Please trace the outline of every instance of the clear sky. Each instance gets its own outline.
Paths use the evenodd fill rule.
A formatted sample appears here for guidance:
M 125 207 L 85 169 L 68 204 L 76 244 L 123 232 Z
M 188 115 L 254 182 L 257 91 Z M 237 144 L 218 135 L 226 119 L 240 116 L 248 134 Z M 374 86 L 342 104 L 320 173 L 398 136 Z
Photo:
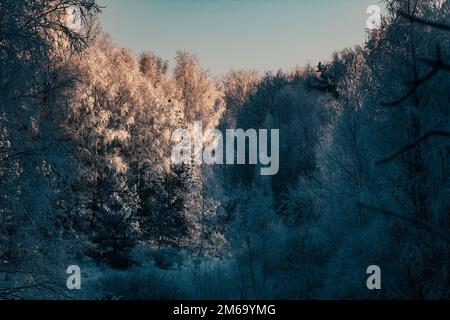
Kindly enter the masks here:
M 109 33 L 117 44 L 133 49 L 137 54 L 147 49 L 172 62 L 177 49 L 183 49 L 197 55 L 201 65 L 215 75 L 224 73 L 231 69 L 254 69 L 260 71 L 286 69 L 304 65 L 309 62 L 315 65 L 318 61 L 329 58 L 334 51 L 364 43 L 365 35 L 366 21 L 369 16 L 366 12 L 369 5 L 379 4 L 379 0 L 99 0 L 100 5 L 105 6 L 100 17 L 104 30 Z

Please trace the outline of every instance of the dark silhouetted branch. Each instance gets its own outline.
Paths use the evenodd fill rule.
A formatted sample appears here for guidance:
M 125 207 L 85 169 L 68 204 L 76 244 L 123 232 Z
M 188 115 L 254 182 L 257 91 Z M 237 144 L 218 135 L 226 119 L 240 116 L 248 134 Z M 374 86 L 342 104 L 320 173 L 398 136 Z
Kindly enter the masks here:
M 450 238 L 447 234 L 436 227 L 428 223 L 415 218 L 388 210 L 368 205 L 361 203 L 356 204 L 360 209 L 364 209 L 370 211 L 380 213 L 386 216 L 391 216 L 409 222 L 415 226 L 422 229 L 427 231 L 447 243 L 450 243 Z
M 9 161 L 12 159 L 19 158 L 23 156 L 39 155 L 44 156 L 42 155 L 46 155 L 46 153 L 41 153 L 45 151 L 45 149 L 43 148 L 33 148 L 35 149 L 26 150 L 17 152 L 6 156 L 0 159 L 0 163 L 4 162 Z
M 422 85 L 429 80 L 435 76 L 439 70 L 439 69 L 435 67 L 426 75 L 424 77 L 412 82 L 413 86 L 408 93 L 403 96 L 397 100 L 390 102 L 386 103 L 382 103 L 383 106 L 392 107 L 397 106 L 404 102 L 409 98 L 415 94 L 416 92 L 420 87 Z
M 409 151 L 413 149 L 420 144 L 428 140 L 433 137 L 443 137 L 450 138 L 450 132 L 442 131 L 430 131 L 419 138 L 415 141 L 396 152 L 390 156 L 384 159 L 380 160 L 376 162 L 376 165 L 382 165 L 390 162 L 394 160 Z
M 440 70 L 450 71 L 450 66 L 443 62 L 441 50 L 440 46 L 436 46 L 436 59 L 418 59 L 421 61 L 432 67 L 432 70 L 422 77 L 413 81 L 406 82 L 407 84 L 412 85 L 412 88 L 402 97 L 395 101 L 381 104 L 385 106 L 392 107 L 397 106 L 404 102 L 409 98 L 414 95 L 419 88 L 428 81 L 432 79 Z
M 442 30 L 449 31 L 450 31 L 450 26 L 442 23 L 430 21 L 417 17 L 401 11 L 399 11 L 398 14 L 403 17 L 409 20 L 419 24 L 428 26 Z
M 0 288 L 0 293 L 7 293 L 21 291 L 30 289 L 35 288 L 41 287 L 46 284 L 46 282 L 42 282 L 44 283 L 40 283 L 26 286 L 7 288 Z
M 434 67 L 435 68 L 439 70 L 442 70 L 450 72 L 450 64 L 445 63 L 441 60 L 436 60 L 423 58 L 419 58 L 419 62 L 420 61 Z

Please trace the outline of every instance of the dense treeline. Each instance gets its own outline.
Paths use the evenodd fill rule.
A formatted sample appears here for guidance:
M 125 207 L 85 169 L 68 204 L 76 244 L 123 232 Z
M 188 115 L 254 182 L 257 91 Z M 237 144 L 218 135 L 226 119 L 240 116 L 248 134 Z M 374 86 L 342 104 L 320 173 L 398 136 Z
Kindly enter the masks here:
M 152 299 L 156 298 L 245 299 L 390 298 L 441 299 L 450 297 L 449 260 L 450 203 L 449 126 L 450 73 L 445 59 L 450 51 L 450 2 L 386 0 L 387 12 L 381 29 L 369 32 L 364 46 L 344 50 L 318 66 L 262 75 L 252 71 L 232 71 L 219 80 L 212 79 L 192 54 L 178 51 L 173 71 L 167 61 L 147 51 L 139 56 L 114 44 L 97 23 L 98 6 L 92 0 L 2 0 L 0 10 L 0 298 L 93 298 Z M 234 166 L 176 165 L 171 161 L 172 133 L 181 127 L 191 130 L 195 121 L 202 121 L 204 128 L 280 129 L 280 170 L 276 176 L 262 177 L 257 166 Z M 79 265 L 83 274 L 82 290 L 66 290 L 66 266 Z M 383 276 L 383 290 L 368 291 L 366 270 L 369 265 L 380 265 Z M 70 27 L 72 8 L 78 8 L 82 16 L 82 27 Z

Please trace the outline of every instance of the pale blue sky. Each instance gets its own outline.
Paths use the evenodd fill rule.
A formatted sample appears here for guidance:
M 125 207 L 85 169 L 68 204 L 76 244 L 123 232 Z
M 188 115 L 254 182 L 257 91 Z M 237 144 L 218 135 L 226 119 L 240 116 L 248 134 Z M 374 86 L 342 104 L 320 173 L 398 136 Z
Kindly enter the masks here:
M 329 57 L 334 51 L 364 43 L 367 15 L 366 10 L 369 5 L 379 4 L 379 0 L 99 0 L 100 5 L 105 6 L 100 18 L 105 31 L 109 33 L 117 44 L 133 49 L 137 54 L 147 49 L 172 63 L 176 50 L 183 49 L 197 55 L 201 65 L 215 75 L 224 73 L 231 69 L 254 69 L 260 71 L 283 69 L 289 69 L 297 65 L 301 66 L 309 62 L 314 64 Z

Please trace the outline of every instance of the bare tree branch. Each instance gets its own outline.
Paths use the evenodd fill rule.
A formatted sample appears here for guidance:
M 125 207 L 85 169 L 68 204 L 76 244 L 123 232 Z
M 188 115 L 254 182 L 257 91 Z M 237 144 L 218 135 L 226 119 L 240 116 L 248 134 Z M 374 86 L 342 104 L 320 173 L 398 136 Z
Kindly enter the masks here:
M 376 165 L 382 165 L 390 162 L 396 159 L 402 155 L 413 149 L 417 146 L 428 140 L 433 137 L 441 137 L 450 138 L 450 132 L 442 131 L 431 131 L 427 133 L 426 133 L 410 144 L 409 144 L 385 159 L 380 160 L 376 162 Z
M 392 107 L 397 106 L 404 102 L 409 98 L 414 95 L 421 86 L 433 78 L 438 72 L 442 70 L 446 71 L 450 71 L 450 65 L 446 64 L 443 60 L 440 46 L 438 45 L 436 48 L 436 58 L 434 59 L 419 58 L 418 60 L 432 67 L 432 70 L 424 76 L 413 81 L 406 82 L 407 84 L 412 85 L 412 87 L 407 94 L 396 100 L 392 102 L 382 103 L 383 106 Z
M 399 11 L 398 14 L 403 17 L 411 21 L 415 22 L 419 24 L 428 26 L 442 30 L 449 31 L 450 31 L 450 26 L 442 23 L 430 21 L 414 16 L 405 12 Z
M 357 206 L 361 209 L 365 209 L 374 212 L 380 213 L 386 216 L 390 216 L 398 218 L 405 221 L 409 222 L 415 226 L 429 232 L 434 235 L 448 244 L 450 243 L 450 237 L 443 231 L 439 229 L 435 226 L 428 223 L 406 215 L 398 213 L 388 210 L 368 205 L 361 203 L 357 203 Z
M 22 156 L 39 155 L 46 155 L 43 153 L 38 153 L 46 150 L 42 148 L 34 148 L 34 149 L 19 151 L 15 153 L 8 155 L 0 159 L 0 163 L 3 162 L 5 162 L 15 158 L 18 158 Z
M 40 287 L 44 286 L 47 283 L 45 282 L 41 282 L 43 283 L 39 283 L 31 285 L 18 287 L 6 288 L 0 288 L 0 293 L 7 293 L 11 292 L 27 290 L 28 289 Z
M 419 88 L 426 82 L 433 78 L 437 73 L 439 70 L 438 68 L 434 67 L 428 74 L 421 78 L 413 82 L 409 82 L 413 84 L 413 86 L 408 93 L 403 96 L 400 98 L 392 102 L 382 103 L 383 106 L 392 107 L 397 106 L 404 102 L 409 98 L 414 95 Z

